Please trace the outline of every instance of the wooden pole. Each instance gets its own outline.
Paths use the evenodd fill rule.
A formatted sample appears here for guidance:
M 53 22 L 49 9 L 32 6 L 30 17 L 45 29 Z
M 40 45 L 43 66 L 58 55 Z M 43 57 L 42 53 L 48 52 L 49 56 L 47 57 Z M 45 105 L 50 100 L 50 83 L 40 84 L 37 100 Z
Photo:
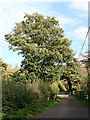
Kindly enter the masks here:
M 90 0 L 88 3 L 88 26 L 89 30 L 88 35 L 88 70 L 90 70 Z M 90 103 L 90 71 L 87 72 L 89 72 L 88 77 L 88 99 Z

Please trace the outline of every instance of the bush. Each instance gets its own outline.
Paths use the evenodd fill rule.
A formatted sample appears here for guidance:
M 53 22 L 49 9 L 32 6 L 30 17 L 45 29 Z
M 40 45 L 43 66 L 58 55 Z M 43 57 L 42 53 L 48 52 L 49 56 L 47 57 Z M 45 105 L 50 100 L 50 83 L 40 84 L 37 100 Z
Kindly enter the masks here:
M 39 85 L 39 89 L 41 93 L 42 99 L 45 101 L 49 101 L 50 100 L 50 96 L 51 92 L 50 83 L 49 82 L 45 82 L 41 81 Z
M 12 109 L 16 109 L 21 108 L 19 109 L 23 108 L 32 102 L 32 97 L 33 99 L 32 94 L 32 92 L 27 90 L 26 85 L 24 84 L 20 85 L 16 83 L 13 81 L 4 81 L 3 79 L 2 86 L 2 99 L 3 97 L 2 101 L 3 109 L 4 112 L 9 110 Z
M 50 98 L 53 100 L 55 100 L 56 96 L 59 92 L 59 88 L 57 84 L 56 83 L 52 83 L 54 84 L 51 84 L 51 93 Z
M 48 82 L 40 82 L 39 88 L 43 97 L 45 98 L 43 99 L 47 101 L 50 100 L 54 100 L 59 91 L 58 85 L 56 83 L 52 83 L 52 84 Z
M 10 80 L 4 81 L 6 80 L 3 80 L 2 85 L 2 94 L 3 100 L 2 98 L 3 111 L 4 113 L 12 110 L 21 109 L 26 107 L 27 106 L 33 105 L 33 104 L 37 105 L 42 104 L 49 101 L 50 100 L 54 100 L 59 91 L 58 85 L 56 83 L 52 83 L 52 84 L 48 82 L 46 82 L 39 80 L 35 82 L 31 83 L 29 82 L 26 84 L 22 83 L 24 84 L 20 84 L 12 80 L 8 81 Z
M 80 91 L 80 97 L 84 98 L 84 91 Z
M 39 81 L 38 81 L 31 83 L 32 82 L 28 82 L 26 85 L 27 89 L 30 93 L 30 97 L 31 95 L 30 99 L 32 100 L 30 104 L 35 104 L 39 103 L 41 98 L 41 94 L 39 88 L 39 83 L 40 85 Z

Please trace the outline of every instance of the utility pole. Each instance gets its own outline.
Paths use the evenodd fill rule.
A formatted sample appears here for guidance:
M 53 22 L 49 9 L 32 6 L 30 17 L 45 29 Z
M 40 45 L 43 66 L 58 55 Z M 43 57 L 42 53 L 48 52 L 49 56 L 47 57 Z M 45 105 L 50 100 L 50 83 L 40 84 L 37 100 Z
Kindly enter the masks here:
M 89 69 L 90 70 L 90 0 L 88 3 L 88 26 L 89 30 L 88 35 L 88 67 Z M 90 74 L 88 76 L 88 99 L 90 103 Z M 90 71 L 89 71 L 89 74 L 90 72 Z M 89 115 L 89 117 L 90 117 L 90 116 Z
M 90 68 L 90 0 L 88 3 L 88 30 L 89 28 L 88 33 L 88 63 Z

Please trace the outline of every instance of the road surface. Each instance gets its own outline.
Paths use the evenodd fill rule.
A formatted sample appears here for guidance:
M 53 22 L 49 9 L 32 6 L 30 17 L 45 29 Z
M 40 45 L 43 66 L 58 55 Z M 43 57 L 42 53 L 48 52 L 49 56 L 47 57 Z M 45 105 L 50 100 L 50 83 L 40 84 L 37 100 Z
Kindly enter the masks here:
M 88 107 L 84 104 L 77 100 L 78 99 L 73 96 L 69 96 L 71 97 L 62 98 L 60 102 L 49 109 L 43 112 L 38 115 L 33 117 L 34 118 L 88 118 Z

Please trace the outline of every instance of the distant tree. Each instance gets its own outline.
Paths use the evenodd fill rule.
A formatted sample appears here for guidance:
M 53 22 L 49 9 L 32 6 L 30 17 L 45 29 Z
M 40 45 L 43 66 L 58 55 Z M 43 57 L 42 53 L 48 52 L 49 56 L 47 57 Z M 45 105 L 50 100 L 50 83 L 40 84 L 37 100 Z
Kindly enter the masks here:
M 89 77 L 90 75 L 90 58 L 89 53 L 90 55 L 89 51 L 85 52 L 84 54 L 80 54 L 80 55 L 83 59 L 79 61 L 83 63 L 87 71 Z
M 7 66 L 7 71 L 12 72 L 13 66 L 13 65 L 8 63 Z
M 15 65 L 14 69 L 13 67 L 13 72 L 15 72 L 19 70 L 20 69 L 18 65 Z
M 77 70 L 79 82 L 80 90 L 83 91 L 87 91 L 87 74 L 88 76 L 87 71 L 84 66 L 80 65 L 81 66 L 77 67 Z
M 44 80 L 45 81 L 55 81 L 60 79 L 60 72 L 62 69 L 62 64 L 64 63 L 68 64 L 71 61 L 73 61 L 73 55 L 74 57 L 73 51 L 69 46 L 71 45 L 71 41 L 68 40 L 64 35 L 64 30 L 60 27 L 59 23 L 55 18 L 55 17 L 50 18 L 48 15 L 45 19 L 43 15 L 36 13 L 32 13 L 34 14 L 30 15 L 26 13 L 24 17 L 25 18 L 22 22 L 18 23 L 17 23 L 12 32 L 6 35 L 5 36 L 6 41 L 9 42 L 9 48 L 15 51 L 19 50 L 18 54 L 19 53 L 20 55 L 21 53 L 24 58 L 24 59 L 22 62 L 22 63 L 21 67 L 25 69 L 22 70 L 26 70 L 28 71 L 27 78 L 32 81 L 39 78 Z
M 3 79 L 7 79 L 7 71 L 6 73 L 7 67 L 8 66 L 2 59 L 1 57 L 0 60 L 0 66 L 1 78 Z
M 77 73 L 77 62 L 75 58 L 74 61 L 67 64 L 67 68 L 66 69 L 63 73 L 63 74 L 60 79 L 61 80 L 65 79 L 67 82 L 67 88 L 71 93 L 72 95 L 73 93 L 73 88 L 72 88 L 74 80 L 75 80 Z
M 90 103 L 90 88 L 89 90 L 90 86 L 90 51 L 85 52 L 84 54 L 80 54 L 83 58 L 83 59 L 79 61 L 82 63 L 83 63 L 85 68 L 86 68 L 88 76 L 87 74 L 87 82 L 88 90 L 88 94 L 89 98 L 88 96 L 89 100 Z
M 2 71 L 7 70 L 7 66 L 9 66 L 7 64 L 3 62 L 2 58 L 0 58 L 0 69 L 2 69 Z
M 87 73 L 85 67 L 81 65 L 78 61 L 74 61 L 76 62 L 73 62 L 69 64 L 68 64 L 67 68 L 63 73 L 60 79 L 62 81 L 64 81 L 62 82 L 66 84 L 67 91 L 68 89 L 71 93 L 72 95 L 73 93 L 73 91 L 79 91 L 77 90 L 82 91 L 87 91 L 87 80 L 86 76 L 87 78 Z
M 20 69 L 18 65 L 14 65 L 16 66 L 14 68 L 13 65 L 8 63 L 7 66 L 7 71 L 10 72 L 15 72 L 19 70 Z

